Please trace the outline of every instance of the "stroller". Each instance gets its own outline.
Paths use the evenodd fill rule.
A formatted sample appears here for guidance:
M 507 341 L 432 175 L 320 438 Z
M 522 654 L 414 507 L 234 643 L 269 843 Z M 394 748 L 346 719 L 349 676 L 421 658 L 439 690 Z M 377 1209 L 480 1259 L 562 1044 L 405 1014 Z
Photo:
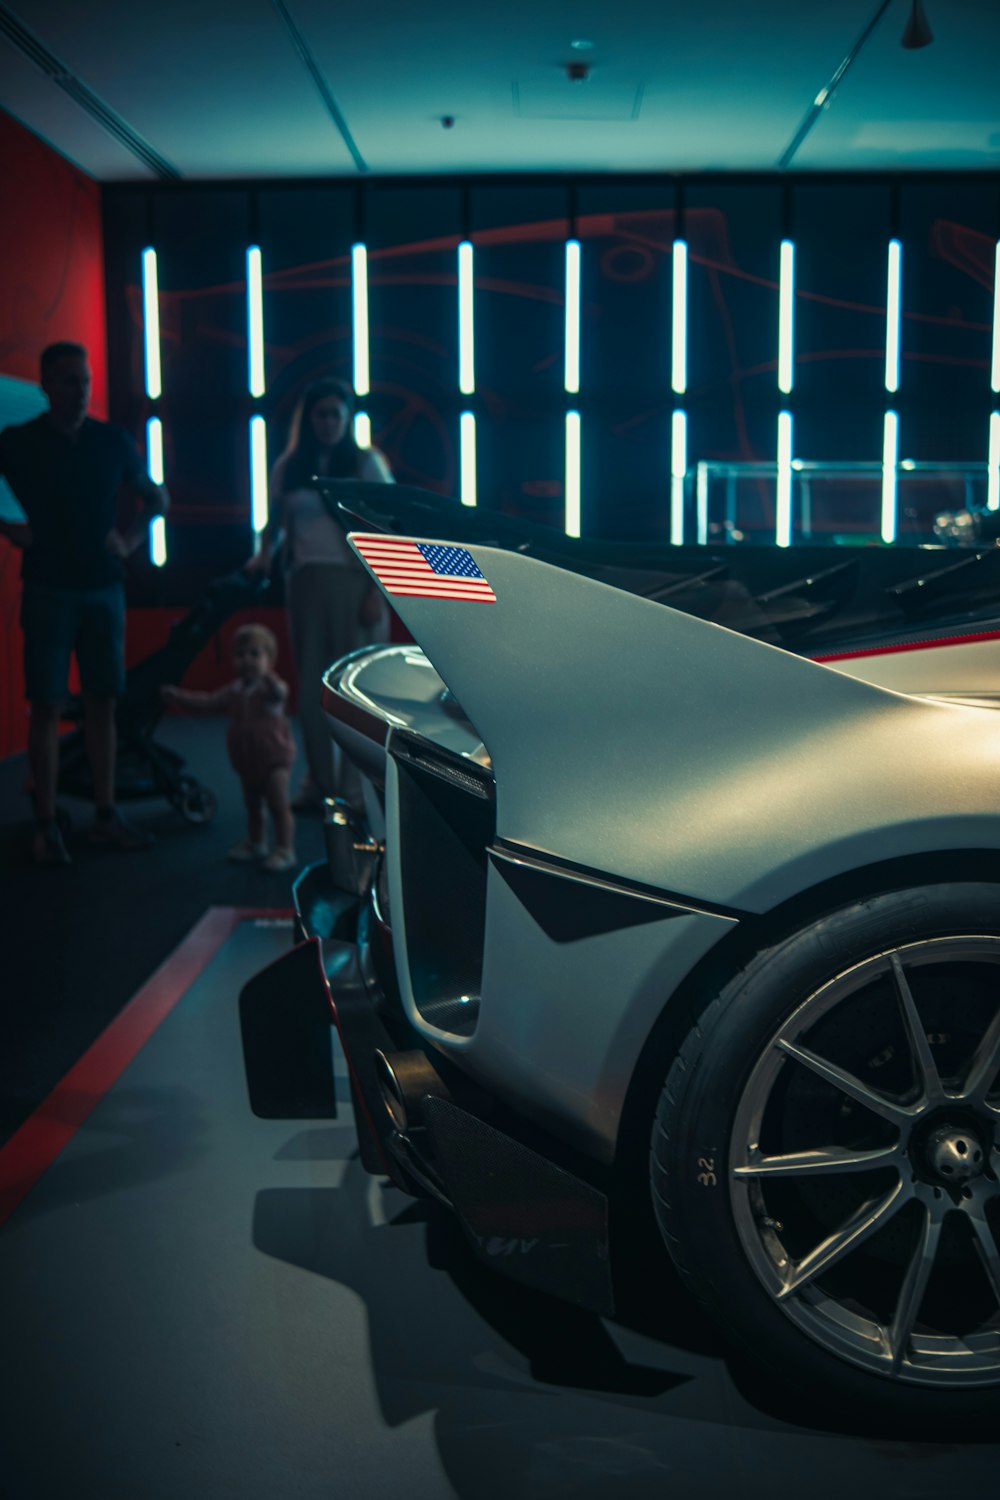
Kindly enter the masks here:
M 116 766 L 116 799 L 125 801 L 161 796 L 191 824 L 207 824 L 218 809 L 216 794 L 186 770 L 182 755 L 153 737 L 164 711 L 159 689 L 179 682 L 186 669 L 227 618 L 237 610 L 259 601 L 269 587 L 268 581 L 238 571 L 214 581 L 202 601 L 172 625 L 167 643 L 128 670 L 124 693 L 117 705 L 118 752 Z M 82 705 L 78 700 L 67 716 L 81 722 L 62 742 L 58 788 L 63 794 L 90 797 L 92 786 L 82 723 Z

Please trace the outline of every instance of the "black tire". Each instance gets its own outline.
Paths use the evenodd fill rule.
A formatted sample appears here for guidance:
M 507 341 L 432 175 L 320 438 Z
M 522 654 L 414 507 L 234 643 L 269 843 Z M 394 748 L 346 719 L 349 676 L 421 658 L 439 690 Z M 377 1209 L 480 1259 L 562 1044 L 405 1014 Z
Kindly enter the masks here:
M 656 1112 L 649 1157 L 654 1211 L 665 1244 L 686 1283 L 738 1350 L 814 1403 L 817 1421 L 840 1413 L 969 1428 L 1000 1412 L 1000 885 L 950 884 L 885 894 L 841 908 L 756 955 L 705 1010 L 671 1066 Z M 858 1239 L 836 1259 L 817 1263 L 844 1243 L 848 1223 L 859 1223 Z M 843 1070 L 835 1079 L 817 1067 L 818 1058 Z M 863 1085 L 862 1096 L 844 1087 L 844 1073 Z M 800 1156 L 776 1169 L 774 1157 Z
M 192 825 L 203 825 L 211 822 L 216 813 L 218 804 L 215 793 L 194 778 L 186 776 L 181 778 L 179 785 L 169 798 L 171 805 Z

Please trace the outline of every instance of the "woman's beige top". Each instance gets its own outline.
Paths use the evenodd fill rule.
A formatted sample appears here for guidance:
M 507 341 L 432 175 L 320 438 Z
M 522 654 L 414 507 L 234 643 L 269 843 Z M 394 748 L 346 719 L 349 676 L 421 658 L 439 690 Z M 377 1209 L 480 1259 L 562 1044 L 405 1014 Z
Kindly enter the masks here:
M 284 464 L 280 459 L 272 472 L 270 486 L 272 495 L 281 496 L 284 506 L 284 523 L 286 538 L 286 566 L 289 573 L 307 564 L 323 564 L 339 566 L 358 567 L 357 560 L 347 543 L 345 532 L 333 518 L 318 491 L 312 488 L 301 488 L 284 492 L 282 486 Z M 392 476 L 385 459 L 378 450 L 362 449 L 358 478 L 380 482 L 392 482 Z

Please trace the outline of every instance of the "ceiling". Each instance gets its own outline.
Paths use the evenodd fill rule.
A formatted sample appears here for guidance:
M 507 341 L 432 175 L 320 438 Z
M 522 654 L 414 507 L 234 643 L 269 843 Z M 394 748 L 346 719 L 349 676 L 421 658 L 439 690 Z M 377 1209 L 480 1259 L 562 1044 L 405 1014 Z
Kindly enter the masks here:
M 923 0 L 935 40 L 917 51 L 899 46 L 912 0 L 615 0 L 511 0 L 499 5 L 470 0 L 180 0 L 0 0 L 0 106 L 99 181 L 513 172 L 613 172 L 982 170 L 1000 168 L 1000 0 Z M 571 61 L 590 70 L 582 83 L 566 77 Z

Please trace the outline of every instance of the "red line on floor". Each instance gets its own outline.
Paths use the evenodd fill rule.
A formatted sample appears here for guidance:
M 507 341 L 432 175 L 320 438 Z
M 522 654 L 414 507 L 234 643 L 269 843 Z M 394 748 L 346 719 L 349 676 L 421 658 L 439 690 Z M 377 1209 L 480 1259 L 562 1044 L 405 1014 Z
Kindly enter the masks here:
M 820 663 L 827 663 L 836 661 L 952 646 L 989 641 L 1000 639 L 1000 631 L 988 631 L 982 632 L 929 638 L 856 650 L 817 656 L 810 658 Z
M 198 977 L 235 930 L 245 920 L 291 918 L 291 910 L 212 907 L 208 911 L 0 1150 L 0 1226 L 5 1222 Z

